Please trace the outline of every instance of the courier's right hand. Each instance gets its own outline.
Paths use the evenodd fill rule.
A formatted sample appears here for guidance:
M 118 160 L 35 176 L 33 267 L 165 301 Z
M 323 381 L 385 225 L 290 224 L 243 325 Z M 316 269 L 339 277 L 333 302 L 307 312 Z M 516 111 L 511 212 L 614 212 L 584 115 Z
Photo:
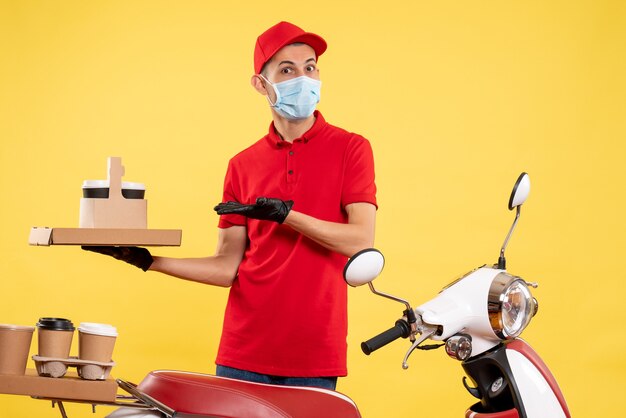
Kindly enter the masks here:
M 114 258 L 131 264 L 141 269 L 145 272 L 149 269 L 153 262 L 153 258 L 150 253 L 146 248 L 138 247 L 128 247 L 106 246 L 80 246 L 84 250 L 94 252 L 110 256 Z
M 282 224 L 285 220 L 294 204 L 293 200 L 288 200 L 284 201 L 276 198 L 258 197 L 255 203 L 251 205 L 241 204 L 237 202 L 231 201 L 225 203 L 221 203 L 214 207 L 218 215 L 233 214 L 242 215 L 252 219 L 265 220 L 273 221 Z

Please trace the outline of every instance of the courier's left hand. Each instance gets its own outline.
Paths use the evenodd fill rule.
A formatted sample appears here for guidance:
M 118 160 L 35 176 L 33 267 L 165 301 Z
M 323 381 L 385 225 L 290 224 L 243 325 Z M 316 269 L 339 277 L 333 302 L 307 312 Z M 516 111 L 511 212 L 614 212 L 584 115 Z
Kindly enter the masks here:
M 149 269 L 153 262 L 153 258 L 148 249 L 141 247 L 129 247 L 107 246 L 80 246 L 84 250 L 106 255 L 133 265 L 139 268 L 145 272 Z
M 289 213 L 294 203 L 290 200 L 285 201 L 274 198 L 258 197 L 254 205 L 247 205 L 231 201 L 225 203 L 221 203 L 214 207 L 218 215 L 231 214 L 236 214 L 245 216 L 253 219 L 274 221 L 282 224 Z

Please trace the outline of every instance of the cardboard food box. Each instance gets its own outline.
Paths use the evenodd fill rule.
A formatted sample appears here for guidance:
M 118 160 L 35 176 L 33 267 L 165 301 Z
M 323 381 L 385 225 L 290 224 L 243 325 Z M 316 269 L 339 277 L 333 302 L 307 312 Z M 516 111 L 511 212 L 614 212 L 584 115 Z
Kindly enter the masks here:
M 160 229 L 147 229 L 147 202 L 143 197 L 143 192 L 139 198 L 125 198 L 122 179 L 124 172 L 120 157 L 108 157 L 108 181 L 104 182 L 106 186 L 104 196 L 94 197 L 82 197 L 80 203 L 79 228 L 61 228 L 33 227 L 30 232 L 28 244 L 38 246 L 63 245 L 103 245 L 126 246 L 181 246 L 182 230 Z
M 0 374 L 0 393 L 6 394 L 25 395 L 35 397 L 63 400 L 72 400 L 106 402 L 116 402 L 117 384 L 113 378 L 109 377 L 108 379 L 100 381 L 82 379 L 73 371 L 68 372 L 63 378 L 40 377 L 34 369 L 27 369 L 25 375 L 4 375 Z
M 33 227 L 30 232 L 29 239 L 29 244 L 36 246 L 65 245 L 103 245 L 126 246 L 181 246 L 182 230 L 132 229 L 100 228 L 59 228 Z

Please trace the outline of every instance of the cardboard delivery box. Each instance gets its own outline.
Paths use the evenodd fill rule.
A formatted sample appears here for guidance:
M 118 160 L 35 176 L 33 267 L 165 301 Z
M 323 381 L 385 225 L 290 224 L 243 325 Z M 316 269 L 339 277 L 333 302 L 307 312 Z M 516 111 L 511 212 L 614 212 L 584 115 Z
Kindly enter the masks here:
M 26 369 L 25 375 L 6 375 L 0 374 L 0 393 L 4 394 L 25 395 L 35 397 L 62 400 L 73 400 L 103 402 L 115 402 L 117 390 L 117 382 L 111 377 L 101 381 L 81 379 L 75 372 L 70 371 L 62 378 L 40 377 L 34 369 Z
M 103 245 L 126 246 L 180 246 L 182 237 L 182 230 L 134 229 L 100 228 L 59 228 L 33 227 L 30 232 L 28 244 L 38 246 L 63 245 Z

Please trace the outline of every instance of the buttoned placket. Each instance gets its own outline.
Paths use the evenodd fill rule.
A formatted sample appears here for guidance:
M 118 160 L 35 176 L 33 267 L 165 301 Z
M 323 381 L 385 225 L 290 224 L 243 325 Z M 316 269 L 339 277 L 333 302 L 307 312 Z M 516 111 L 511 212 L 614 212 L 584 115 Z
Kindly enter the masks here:
M 288 185 L 294 185 L 296 178 L 296 169 L 297 171 L 295 155 L 297 149 L 299 149 L 301 144 L 301 140 L 296 140 L 287 148 L 286 163 L 286 181 Z
M 297 163 L 298 159 L 297 160 L 298 155 L 302 152 L 303 148 L 302 147 L 307 143 L 306 139 L 299 138 L 290 143 L 284 144 L 285 150 L 286 167 L 285 174 L 286 183 L 290 189 L 295 186 L 299 175 L 299 167 Z

